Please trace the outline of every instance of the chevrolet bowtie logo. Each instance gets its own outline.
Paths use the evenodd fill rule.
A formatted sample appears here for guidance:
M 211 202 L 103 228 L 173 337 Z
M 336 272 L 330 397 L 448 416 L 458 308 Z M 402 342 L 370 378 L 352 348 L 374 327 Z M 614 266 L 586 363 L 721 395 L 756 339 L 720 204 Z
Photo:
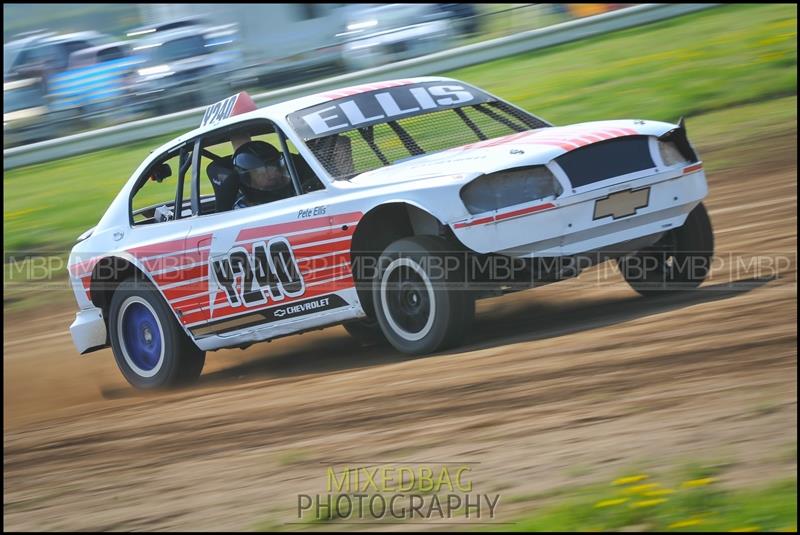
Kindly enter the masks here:
M 606 217 L 611 216 L 616 219 L 633 215 L 640 209 L 648 206 L 650 188 L 646 187 L 638 190 L 626 190 L 611 194 L 607 197 L 596 201 L 595 206 L 593 219 L 597 220 Z

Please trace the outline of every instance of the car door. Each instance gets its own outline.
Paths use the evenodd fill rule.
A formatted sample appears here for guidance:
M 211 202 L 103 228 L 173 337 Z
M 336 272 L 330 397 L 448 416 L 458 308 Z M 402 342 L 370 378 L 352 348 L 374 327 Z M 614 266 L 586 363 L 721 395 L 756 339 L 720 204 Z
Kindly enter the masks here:
M 190 291 L 191 279 L 197 278 L 192 270 L 190 254 L 186 252 L 186 238 L 191 226 L 187 176 L 191 162 L 191 149 L 185 146 L 175 148 L 155 161 L 140 179 L 142 183 L 131 196 L 130 206 L 131 212 L 130 225 L 113 229 L 113 239 L 123 244 L 125 255 L 132 257 L 174 308 L 172 301 Z M 169 172 L 155 170 L 162 164 L 169 166 Z M 175 209 L 176 204 L 183 205 L 180 211 Z
M 350 306 L 352 302 L 335 294 L 346 286 L 352 288 L 349 261 L 350 240 L 355 226 L 327 213 L 326 190 L 322 189 L 259 205 L 217 213 L 194 216 L 186 241 L 187 247 L 195 247 L 197 255 L 206 264 L 202 274 L 206 277 L 203 291 L 179 304 L 181 321 L 196 338 L 212 335 L 231 336 L 250 330 L 277 330 L 288 323 L 295 325 L 289 330 L 300 330 L 305 322 L 336 308 Z M 204 165 L 198 164 L 199 175 L 194 177 L 193 200 L 202 193 L 199 183 Z M 293 180 L 297 180 L 296 171 L 292 167 Z M 297 183 L 294 192 L 302 191 Z

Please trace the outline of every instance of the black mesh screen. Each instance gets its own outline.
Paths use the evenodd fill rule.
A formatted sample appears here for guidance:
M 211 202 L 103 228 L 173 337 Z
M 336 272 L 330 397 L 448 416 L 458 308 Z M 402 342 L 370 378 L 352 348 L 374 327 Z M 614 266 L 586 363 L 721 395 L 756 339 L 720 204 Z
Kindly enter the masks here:
M 574 188 L 622 175 L 655 167 L 650 152 L 647 136 L 627 136 L 591 144 L 566 153 L 555 160 L 559 164 L 567 175 Z
M 438 111 L 358 129 L 351 130 L 307 142 L 310 149 L 334 179 L 346 179 L 358 174 L 396 163 L 404 159 L 537 128 L 545 127 L 550 125 L 501 102 L 492 102 L 478 105 Z

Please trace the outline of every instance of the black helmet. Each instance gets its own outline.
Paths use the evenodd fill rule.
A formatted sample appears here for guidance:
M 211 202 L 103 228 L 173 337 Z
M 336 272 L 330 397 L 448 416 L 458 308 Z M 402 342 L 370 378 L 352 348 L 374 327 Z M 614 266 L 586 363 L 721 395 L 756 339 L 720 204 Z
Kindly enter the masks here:
M 274 146 L 262 141 L 250 141 L 240 146 L 233 154 L 233 165 L 238 175 L 239 185 L 248 201 L 258 204 L 283 198 L 285 190 L 290 186 L 291 180 L 281 153 Z

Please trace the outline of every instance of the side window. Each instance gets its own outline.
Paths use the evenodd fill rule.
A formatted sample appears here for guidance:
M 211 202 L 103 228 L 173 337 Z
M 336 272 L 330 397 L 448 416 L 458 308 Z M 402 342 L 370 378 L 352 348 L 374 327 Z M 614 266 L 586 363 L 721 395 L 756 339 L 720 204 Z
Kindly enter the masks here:
M 251 207 L 290 198 L 296 195 L 289 168 L 289 158 L 299 178 L 302 194 L 325 187 L 287 138 L 288 156 L 283 153 L 280 137 L 270 122 L 261 121 L 209 136 L 204 140 L 201 151 L 199 175 L 200 215 L 204 215 Z M 234 153 L 243 155 L 238 157 L 234 166 Z
M 106 62 L 116 60 L 125 57 L 125 50 L 121 47 L 109 47 L 109 48 L 102 50 L 98 53 L 97 60 L 98 63 Z
M 182 208 L 181 217 L 187 217 L 191 216 L 190 189 L 188 177 L 191 177 L 191 151 L 187 150 L 182 153 L 177 150 L 167 154 L 153 163 L 140 179 L 139 187 L 135 191 L 131 200 L 131 219 L 134 226 L 147 224 L 160 223 L 175 220 L 175 202 L 179 186 L 183 185 L 181 199 Z M 182 174 L 181 163 L 184 168 Z
M 320 4 L 303 3 L 301 4 L 296 4 L 295 3 L 298 17 L 298 20 L 308 20 L 318 18 L 322 15 Z

